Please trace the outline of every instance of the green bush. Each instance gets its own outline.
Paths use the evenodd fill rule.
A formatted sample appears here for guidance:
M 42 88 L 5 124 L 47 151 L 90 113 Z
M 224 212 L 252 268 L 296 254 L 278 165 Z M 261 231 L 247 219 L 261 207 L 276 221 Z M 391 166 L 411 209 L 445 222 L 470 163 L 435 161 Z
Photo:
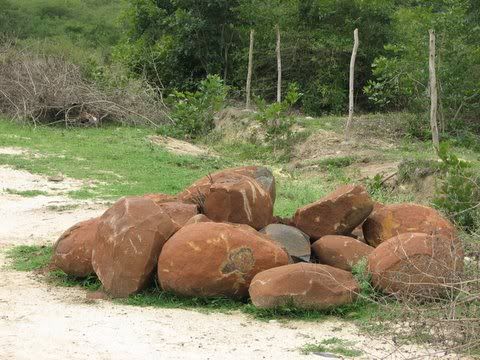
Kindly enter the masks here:
M 478 222 L 480 198 L 480 176 L 472 170 L 470 163 L 460 159 L 450 151 L 447 143 L 443 143 L 440 148 L 439 155 L 442 161 L 442 169 L 446 175 L 436 190 L 436 194 L 433 203 L 436 207 L 443 211 L 459 226 L 468 231 L 475 231 L 480 224 Z
M 218 75 L 209 75 L 206 79 L 201 81 L 197 92 L 183 92 L 175 91 L 168 97 L 168 101 L 171 107 L 171 117 L 174 122 L 174 134 L 186 137 L 193 138 L 206 134 L 212 130 L 214 126 L 214 114 L 220 110 L 224 106 L 227 95 L 228 88 L 223 82 Z
M 274 150 L 281 148 L 288 144 L 294 134 L 291 130 L 291 128 L 294 123 L 294 118 L 288 114 L 294 105 L 298 102 L 302 95 L 299 91 L 297 84 L 293 83 L 289 85 L 288 91 L 283 101 L 274 103 L 268 105 L 264 102 L 259 104 L 259 112 L 256 119 L 265 127 L 267 133 L 266 138 L 267 141 L 274 146 Z

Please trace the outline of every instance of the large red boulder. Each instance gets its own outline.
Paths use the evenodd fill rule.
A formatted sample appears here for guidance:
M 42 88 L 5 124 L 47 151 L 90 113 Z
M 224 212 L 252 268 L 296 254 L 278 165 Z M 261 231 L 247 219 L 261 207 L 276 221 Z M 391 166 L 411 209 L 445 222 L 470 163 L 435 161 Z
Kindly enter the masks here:
M 164 202 L 162 203 L 157 203 L 157 206 L 161 208 L 166 214 L 170 216 L 175 226 L 177 231 L 185 225 L 190 219 L 198 214 L 198 206 L 194 204 L 190 204 L 178 202 Z
M 424 296 L 432 298 L 444 293 L 449 288 L 445 286 L 456 280 L 463 268 L 463 258 L 449 240 L 443 237 L 420 233 L 403 233 L 380 244 L 369 256 L 368 265 L 372 278 L 373 285 L 386 293 L 404 296 Z
M 86 277 L 95 273 L 92 264 L 92 250 L 96 237 L 99 218 L 96 218 L 81 222 L 71 227 L 62 234 L 53 247 L 53 256 L 52 261 L 53 265 L 62 270 L 69 275 L 80 277 Z
M 358 240 L 351 237 L 332 235 L 328 235 L 318 240 L 311 246 L 320 263 L 326 264 L 338 268 L 348 271 L 352 271 L 352 266 L 356 265 L 362 258 L 366 258 L 374 249 L 374 248 Z
M 202 214 L 199 214 L 194 216 L 187 221 L 184 226 L 185 226 L 198 223 L 213 222 L 209 218 Z
M 246 176 L 255 180 L 260 184 L 265 191 L 269 193 L 272 203 L 275 203 L 276 191 L 275 178 L 270 170 L 266 167 L 252 166 L 243 167 L 227 169 L 211 174 L 200 179 L 187 188 L 177 196 L 181 201 L 188 202 L 198 203 L 203 201 L 210 191 L 210 186 L 217 181 L 221 179 L 228 178 L 231 176 L 239 175 Z
M 441 236 L 453 240 L 457 238 L 457 234 L 454 226 L 437 211 L 429 207 L 416 204 L 405 203 L 401 204 L 389 205 L 375 209 L 374 211 L 363 224 L 363 232 L 366 242 L 372 246 L 376 247 L 383 242 L 403 233 L 411 232 L 415 232 Z
M 153 193 L 149 194 L 143 195 L 143 197 L 149 199 L 153 201 L 157 204 L 160 204 L 168 202 L 174 202 L 178 201 L 177 197 L 173 195 L 171 195 L 160 193 Z
M 354 301 L 359 290 L 359 286 L 352 273 L 326 265 L 303 263 L 289 265 L 273 268 L 262 272 L 256 275 L 251 283 L 249 291 L 252 302 L 256 307 L 268 309 L 292 305 L 299 308 L 321 310 L 350 303 Z
M 203 206 L 204 213 L 207 217 L 216 222 L 229 222 L 249 225 L 255 229 L 259 230 L 271 223 L 273 216 L 273 204 L 270 196 L 257 181 L 249 177 L 241 175 L 232 175 L 215 181 L 210 187 L 209 193 L 206 195 Z
M 315 240 L 327 235 L 348 235 L 360 224 L 366 219 L 373 209 L 373 202 L 363 186 L 347 185 L 341 187 L 334 192 L 314 203 L 303 207 L 297 210 L 293 219 L 294 225 Z
M 188 225 L 176 233 L 165 245 L 159 258 L 158 265 L 158 278 L 164 290 L 187 296 L 212 297 L 225 296 L 233 298 L 245 298 L 248 294 L 248 288 L 252 279 L 256 274 L 270 268 L 285 265 L 289 262 L 289 255 L 274 242 L 262 236 L 254 230 L 244 225 L 238 225 L 207 222 Z
M 115 297 L 125 297 L 144 289 L 152 279 L 159 255 L 164 244 L 175 231 L 176 227 L 168 214 L 151 200 L 143 197 L 128 197 L 120 200 L 116 203 L 100 217 L 96 240 L 94 244 L 92 256 L 92 265 L 103 286 L 108 293 Z

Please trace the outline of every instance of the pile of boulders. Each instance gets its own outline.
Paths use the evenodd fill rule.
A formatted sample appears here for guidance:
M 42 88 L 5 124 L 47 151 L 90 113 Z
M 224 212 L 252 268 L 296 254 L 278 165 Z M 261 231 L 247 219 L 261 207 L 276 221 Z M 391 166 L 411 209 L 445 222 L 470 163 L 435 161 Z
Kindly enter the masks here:
M 68 274 L 78 277 L 97 275 L 107 293 L 113 297 L 125 297 L 143 290 L 157 281 L 163 290 L 185 296 L 210 297 L 250 298 L 255 306 L 265 308 L 293 305 L 301 308 L 322 309 L 353 302 L 359 293 L 359 285 L 352 273 L 352 268 L 366 257 L 373 286 L 388 294 L 434 296 L 440 296 L 462 271 L 463 263 L 462 245 L 452 224 L 433 209 L 415 204 L 384 205 L 374 202 L 362 186 L 346 185 L 314 203 L 299 208 L 291 219 L 282 219 L 272 215 L 276 194 L 274 175 L 267 168 L 252 166 L 225 170 L 206 176 L 175 196 L 159 194 L 122 198 L 101 216 L 78 224 L 67 230 L 54 246 L 53 264 Z

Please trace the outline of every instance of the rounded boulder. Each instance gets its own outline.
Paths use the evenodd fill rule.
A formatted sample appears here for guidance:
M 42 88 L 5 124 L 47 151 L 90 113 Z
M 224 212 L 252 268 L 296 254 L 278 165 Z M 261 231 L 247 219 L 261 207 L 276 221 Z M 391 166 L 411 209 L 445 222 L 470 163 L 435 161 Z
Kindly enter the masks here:
M 181 201 L 197 203 L 200 202 L 207 196 L 210 191 L 210 185 L 221 179 L 222 179 L 237 175 L 246 176 L 257 181 L 265 191 L 269 193 L 272 203 L 275 203 L 276 193 L 276 188 L 275 179 L 271 171 L 267 167 L 250 166 L 227 169 L 211 174 L 200 179 L 187 188 L 177 196 Z
M 457 237 L 456 230 L 452 223 L 446 219 L 437 211 L 429 207 L 416 204 L 404 203 L 406 204 L 397 204 L 384 206 L 376 209 L 363 224 L 363 232 L 366 242 L 375 248 L 383 242 L 403 233 L 423 233 L 431 235 L 442 236 L 454 241 Z
M 248 288 L 252 279 L 257 273 L 271 268 L 288 264 L 289 258 L 288 254 L 274 242 L 268 239 L 249 227 L 242 225 L 206 222 L 188 225 L 176 233 L 165 245 L 159 258 L 158 265 L 158 277 L 161 285 L 164 290 L 187 296 L 212 297 L 224 296 L 234 298 L 245 298 L 248 294 Z
M 346 271 L 326 265 L 303 263 L 297 263 L 266 270 L 256 275 L 251 283 L 249 291 L 252 302 L 257 308 L 269 309 L 292 305 L 298 308 L 320 310 L 348 304 L 354 301 L 359 291 L 359 286 L 352 274 Z
M 92 264 L 92 251 L 95 240 L 99 221 L 99 217 L 85 221 L 81 222 L 71 227 L 62 234 L 53 247 L 53 254 L 52 261 L 53 265 L 65 272 L 66 274 L 77 277 L 86 277 L 95 273 Z
M 352 237 L 330 235 L 321 238 L 312 245 L 312 249 L 320 262 L 334 267 L 348 271 L 351 271 L 353 266 L 357 264 L 362 258 L 367 258 L 370 253 L 374 250 L 374 248 Z
M 451 282 L 456 280 L 463 268 L 463 257 L 459 255 L 452 243 L 443 237 L 420 233 L 403 233 L 380 244 L 369 256 L 368 265 L 372 278 L 373 285 L 386 293 L 400 295 L 434 297 L 444 294 Z

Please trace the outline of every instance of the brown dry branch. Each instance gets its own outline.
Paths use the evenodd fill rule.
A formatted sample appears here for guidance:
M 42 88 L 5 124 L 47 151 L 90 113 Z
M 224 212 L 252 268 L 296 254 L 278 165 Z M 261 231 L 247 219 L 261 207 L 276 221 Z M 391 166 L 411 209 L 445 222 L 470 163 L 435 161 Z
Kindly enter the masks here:
M 380 315 L 380 321 L 385 321 L 393 338 L 420 343 L 439 349 L 443 349 L 447 352 L 480 355 L 480 273 L 477 266 L 472 262 L 466 261 L 463 270 L 447 266 L 440 268 L 439 262 L 433 262 L 425 267 L 417 267 L 418 259 L 414 256 L 405 260 L 405 273 L 399 272 L 393 279 L 404 286 L 405 291 L 384 297 L 382 302 L 376 301 L 380 305 L 384 302 L 392 304 L 392 300 L 396 305 L 393 310 L 389 305 L 382 307 L 387 316 Z M 433 281 L 432 274 L 438 274 L 438 270 L 444 273 L 443 279 Z M 412 291 L 416 289 L 428 289 L 428 287 L 437 291 Z M 452 257 L 457 255 L 456 250 L 452 248 Z M 478 240 L 475 245 L 480 248 Z M 412 272 L 416 273 L 416 276 L 411 276 Z
M 95 126 L 106 121 L 111 121 L 134 125 L 144 124 L 154 126 L 164 123 L 168 117 L 167 110 L 163 103 L 158 100 L 158 93 L 143 81 L 133 80 L 119 86 L 101 87 L 83 77 L 81 68 L 62 57 L 49 56 L 44 54 L 33 53 L 27 49 L 20 49 L 11 43 L 4 43 L 0 48 L 0 113 L 8 116 L 15 120 L 31 122 L 33 125 L 63 123 L 67 126 Z

